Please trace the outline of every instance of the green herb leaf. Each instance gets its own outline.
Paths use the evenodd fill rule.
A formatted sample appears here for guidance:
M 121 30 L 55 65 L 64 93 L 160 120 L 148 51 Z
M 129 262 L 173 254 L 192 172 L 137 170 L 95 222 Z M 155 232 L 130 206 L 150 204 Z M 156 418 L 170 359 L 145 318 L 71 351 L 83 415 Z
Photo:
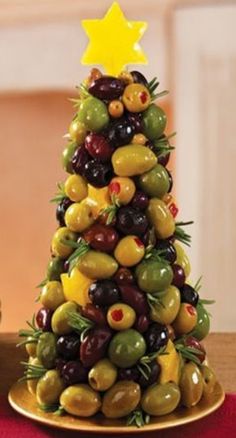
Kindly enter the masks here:
M 36 288 L 40 288 L 44 287 L 47 283 L 48 279 L 47 281 L 47 278 L 46 278 L 40 282 L 36 287 Z
M 140 428 L 144 426 L 150 422 L 150 416 L 144 413 L 141 409 L 137 409 L 130 413 L 128 417 L 127 418 L 127 426 L 131 426 L 134 425 L 138 428 Z
M 80 314 L 76 312 L 68 312 L 68 322 L 71 327 L 79 333 L 81 337 L 81 341 L 83 341 L 87 333 L 90 329 L 94 327 L 94 323 L 90 320 L 89 319 L 84 317 Z
M 114 193 L 111 197 L 112 204 L 101 210 L 100 215 L 101 216 L 105 214 L 107 215 L 106 225 L 110 225 L 115 217 L 116 217 L 117 211 L 120 207 L 121 206 L 119 201 L 116 195 Z
M 180 241 L 185 244 L 185 245 L 190 246 L 191 240 L 191 236 L 185 232 L 186 231 L 181 228 L 184 226 L 193 224 L 193 221 L 190 221 L 186 222 L 176 222 L 176 226 L 175 231 L 173 235 L 175 239 Z
M 193 288 L 198 292 L 201 288 L 202 286 L 201 287 L 202 276 L 200 276 L 197 281 Z
M 183 345 L 183 344 L 178 342 L 174 344 L 176 349 L 182 356 L 182 357 L 193 362 L 198 365 L 202 364 L 198 356 L 202 354 L 203 353 L 199 350 L 193 347 Z
M 58 191 L 55 195 L 56 196 L 49 201 L 52 203 L 59 203 L 66 197 L 65 190 L 64 186 L 65 186 L 63 182 L 59 182 L 57 185 Z
M 34 365 L 27 362 L 21 361 L 23 362 L 19 362 L 25 367 L 24 376 L 18 380 L 21 381 L 25 381 L 30 380 L 39 379 L 48 371 L 45 367 L 38 365 Z
M 160 295 L 160 292 L 156 293 L 158 294 L 153 294 L 147 293 L 147 300 L 150 307 L 155 309 L 157 305 L 158 306 L 162 306 L 160 307 L 165 308 L 165 305 L 164 305 Z M 164 294 L 164 291 L 163 292 Z
M 69 269 L 68 273 L 70 277 L 70 275 L 72 270 L 78 263 L 82 256 L 83 257 L 90 249 L 90 247 L 88 243 L 82 238 L 80 238 L 77 242 L 70 240 L 63 239 L 62 242 L 63 243 L 75 249 L 75 250 L 68 259 L 69 265 Z

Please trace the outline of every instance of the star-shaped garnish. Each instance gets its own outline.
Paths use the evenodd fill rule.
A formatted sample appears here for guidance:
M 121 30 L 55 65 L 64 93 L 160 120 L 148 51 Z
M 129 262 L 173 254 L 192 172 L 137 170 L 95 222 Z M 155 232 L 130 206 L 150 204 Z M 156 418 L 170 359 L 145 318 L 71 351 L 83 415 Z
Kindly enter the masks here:
M 147 59 L 143 51 L 138 43 L 147 28 L 147 23 L 139 21 L 128 21 L 125 17 L 118 3 L 114 2 L 106 14 L 103 19 L 82 20 L 82 25 L 90 40 L 85 52 L 81 60 L 82 64 L 98 64 L 103 66 L 108 74 L 117 76 L 127 64 L 147 64 Z

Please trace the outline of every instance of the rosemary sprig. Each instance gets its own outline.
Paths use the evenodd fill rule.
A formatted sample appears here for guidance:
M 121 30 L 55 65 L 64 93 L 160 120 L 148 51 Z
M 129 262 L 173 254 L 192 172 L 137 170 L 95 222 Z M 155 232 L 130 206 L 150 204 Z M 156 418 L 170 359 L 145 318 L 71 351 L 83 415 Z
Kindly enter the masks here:
M 154 94 L 156 93 L 152 93 L 151 96 L 151 101 L 153 101 L 157 99 L 165 96 L 165 95 L 169 94 L 169 91 L 167 90 L 163 90 L 162 92 L 158 93 Z
M 174 234 L 175 239 L 180 241 L 184 244 L 188 246 L 190 246 L 191 240 L 191 236 L 187 233 L 185 231 L 182 227 L 188 225 L 190 225 L 194 223 L 193 221 L 190 221 L 186 222 L 176 222 L 176 226 Z
M 159 85 L 159 83 L 156 77 L 155 77 L 147 84 L 147 88 L 150 94 L 151 98 L 151 100 L 154 100 L 155 98 L 155 92 L 157 88 Z
M 200 289 L 201 289 L 202 285 L 201 286 L 202 276 L 200 276 L 193 287 L 195 291 L 196 290 L 198 293 Z
M 175 345 L 176 350 L 181 354 L 183 358 L 191 361 L 198 365 L 202 364 L 198 356 L 202 354 L 202 352 L 194 347 L 186 346 L 184 344 L 180 343 L 177 342 Z
M 81 342 L 84 340 L 89 330 L 94 327 L 94 323 L 90 320 L 84 317 L 78 313 L 76 312 L 68 312 L 68 321 L 70 326 L 80 334 Z
M 158 139 L 153 141 L 153 146 L 155 147 L 156 151 L 158 157 L 165 156 L 173 150 L 176 148 L 170 144 L 170 139 L 176 135 L 176 132 L 174 132 L 167 136 L 165 135 L 162 136 Z
M 78 263 L 82 256 L 83 257 L 90 249 L 90 247 L 88 243 L 82 238 L 80 238 L 77 242 L 68 239 L 68 240 L 65 239 L 61 242 L 63 243 L 75 249 L 75 250 L 68 259 L 69 263 L 69 270 L 68 272 L 70 276 L 72 270 Z
M 165 309 L 165 305 L 164 305 L 162 300 L 161 299 L 162 292 L 157 292 L 159 293 L 153 294 L 147 293 L 147 300 L 148 304 L 152 309 L 156 310 L 156 307 L 161 307 Z M 165 292 L 164 290 L 163 293 Z
M 60 203 L 66 196 L 64 187 L 64 183 L 62 182 L 58 182 L 60 183 L 57 183 L 58 192 L 55 194 L 54 198 L 53 198 L 49 201 L 52 203 Z
M 19 362 L 25 367 L 24 375 L 19 380 L 20 382 L 23 381 L 39 379 L 44 376 L 44 375 L 48 370 L 44 367 L 40 365 L 34 365 L 27 362 L 21 361 L 23 362 Z
M 41 288 L 45 286 L 48 280 L 47 279 L 47 278 L 43 279 L 36 287 L 37 288 Z
M 166 250 L 164 249 L 157 249 L 152 246 L 154 245 L 148 245 L 146 248 L 145 255 L 145 259 L 148 260 L 163 262 L 167 264 L 169 264 L 169 261 L 165 258 Z
M 149 415 L 144 413 L 141 409 L 137 409 L 130 413 L 128 417 L 127 418 L 127 426 L 131 426 L 134 425 L 138 428 L 140 428 L 144 426 L 150 422 L 150 417 Z
M 198 301 L 199 304 L 204 305 L 208 305 L 215 304 L 216 301 L 215 300 L 201 299 Z
M 22 345 L 25 345 L 29 343 L 37 343 L 38 341 L 38 339 L 43 332 L 43 331 L 36 326 L 35 321 L 35 315 L 33 315 L 32 320 L 31 322 L 27 321 L 26 322 L 30 329 L 26 330 L 27 329 L 23 329 L 19 331 L 19 337 L 23 337 L 27 338 L 22 342 L 18 343 L 17 346 L 18 347 Z
M 106 224 L 106 225 L 110 225 L 115 217 L 116 217 L 117 211 L 120 207 L 121 206 L 120 203 L 115 194 L 114 193 L 111 197 L 112 204 L 107 207 L 106 207 L 101 211 L 100 215 L 104 215 L 105 214 L 107 215 Z
M 157 351 L 152 353 L 151 353 L 148 355 L 144 356 L 140 359 L 138 364 L 137 367 L 139 371 L 143 376 L 146 380 L 148 380 L 151 374 L 151 372 L 150 363 L 155 360 L 158 356 L 170 354 L 164 350 L 166 350 L 166 346 L 162 347 Z

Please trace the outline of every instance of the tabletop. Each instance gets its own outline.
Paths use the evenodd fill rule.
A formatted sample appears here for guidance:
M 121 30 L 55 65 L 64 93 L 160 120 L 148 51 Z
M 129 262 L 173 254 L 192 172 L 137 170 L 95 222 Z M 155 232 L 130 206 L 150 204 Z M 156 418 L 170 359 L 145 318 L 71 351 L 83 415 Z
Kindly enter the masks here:
M 204 342 L 205 347 L 207 351 L 208 359 L 212 367 L 215 371 L 218 379 L 224 388 L 225 392 L 236 392 L 236 333 L 211 333 Z M 26 359 L 24 348 L 16 348 L 16 343 L 18 342 L 17 335 L 12 333 L 8 334 L 0 334 L 0 395 L 7 395 L 10 387 L 22 374 L 22 367 L 19 362 Z

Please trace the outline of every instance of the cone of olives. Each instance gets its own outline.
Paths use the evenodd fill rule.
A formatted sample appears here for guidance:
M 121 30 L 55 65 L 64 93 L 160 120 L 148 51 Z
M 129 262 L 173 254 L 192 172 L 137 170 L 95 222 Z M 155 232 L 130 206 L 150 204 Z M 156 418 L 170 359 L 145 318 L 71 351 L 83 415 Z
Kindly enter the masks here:
M 209 316 L 205 306 L 209 302 L 199 299 L 200 284 L 190 284 L 190 263 L 183 246 L 191 243 L 184 227 L 187 223 L 175 221 L 178 210 L 171 192 L 173 182 L 167 166 L 172 148 L 170 138 L 165 132 L 167 114 L 154 102 L 157 79 L 149 81 L 139 71 L 123 72 L 117 77 L 104 75 L 94 68 L 81 88 L 76 103 L 77 111 L 69 127 L 69 141 L 62 154 L 63 169 L 69 174 L 63 183 L 58 184 L 59 191 L 53 200 L 57 203 L 56 214 L 58 225 L 51 242 L 51 257 L 46 270 L 46 279 L 40 284 L 39 308 L 28 329 L 19 331 L 30 359 L 25 364 L 24 378 L 30 392 L 36 399 L 40 408 L 81 417 L 90 417 L 99 412 L 109 419 L 126 418 L 129 424 L 148 421 L 150 416 L 161 416 L 173 412 L 180 405 L 190 408 L 214 391 L 216 377 L 205 361 L 206 352 L 201 342 L 209 332 Z

